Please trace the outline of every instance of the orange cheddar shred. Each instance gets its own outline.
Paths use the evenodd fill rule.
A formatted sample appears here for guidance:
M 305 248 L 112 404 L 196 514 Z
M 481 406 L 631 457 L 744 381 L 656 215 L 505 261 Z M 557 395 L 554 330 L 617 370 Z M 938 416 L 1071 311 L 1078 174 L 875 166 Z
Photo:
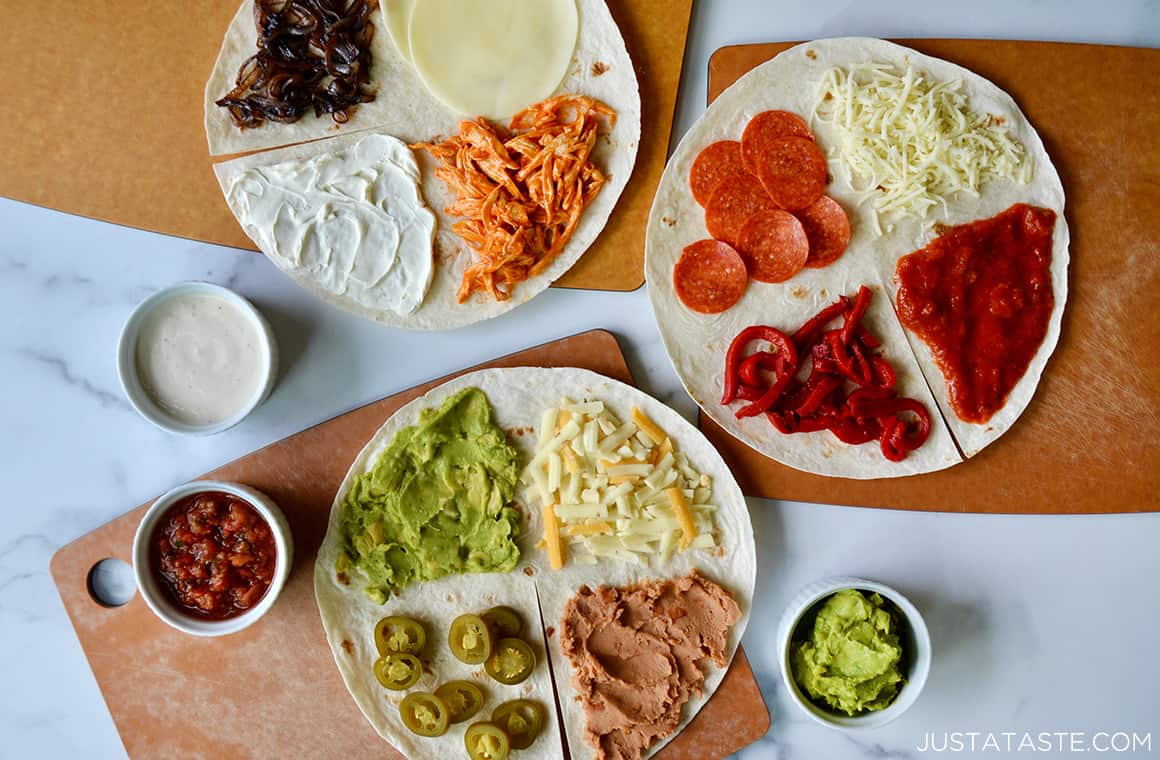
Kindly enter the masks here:
M 681 549 L 686 549 L 697 536 L 698 532 L 690 508 L 681 488 L 672 487 L 666 489 L 666 493 L 682 531 Z
M 560 533 L 560 526 L 553 503 L 549 503 L 543 506 L 543 515 L 545 526 L 545 546 L 552 569 L 558 570 L 562 568 L 564 563 L 564 548 Z

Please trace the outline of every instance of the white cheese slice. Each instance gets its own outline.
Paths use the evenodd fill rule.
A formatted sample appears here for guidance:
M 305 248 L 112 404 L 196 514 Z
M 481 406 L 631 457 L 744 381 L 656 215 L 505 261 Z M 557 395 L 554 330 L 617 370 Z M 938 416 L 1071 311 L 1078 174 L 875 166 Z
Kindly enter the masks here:
M 423 81 L 433 94 L 451 108 L 469 116 L 481 115 L 503 121 L 518 111 L 551 95 L 564 79 L 578 40 L 579 16 L 575 0 L 418 0 L 411 11 L 408 40 L 411 58 Z
M 387 29 L 402 58 L 410 62 L 411 56 L 409 38 L 409 29 L 411 14 L 417 0 L 383 0 L 380 4 Z

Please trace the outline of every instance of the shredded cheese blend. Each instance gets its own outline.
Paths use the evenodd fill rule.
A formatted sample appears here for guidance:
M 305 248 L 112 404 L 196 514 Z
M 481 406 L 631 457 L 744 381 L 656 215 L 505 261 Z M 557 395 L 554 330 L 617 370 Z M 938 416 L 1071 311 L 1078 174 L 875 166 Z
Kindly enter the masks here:
M 883 233 L 880 216 L 927 216 L 933 206 L 946 205 L 946 199 L 962 191 L 978 197 L 982 185 L 993 178 L 1005 178 L 1025 185 L 1031 180 L 1033 168 L 1024 146 L 1012 137 L 996 117 L 971 111 L 961 81 L 941 82 L 929 78 L 909 65 L 902 71 L 890 64 L 868 62 L 851 66 L 830 68 L 823 76 L 814 110 L 815 120 L 833 127 L 838 134 L 829 149 L 831 159 L 836 157 L 848 183 L 871 202 L 876 233 Z
M 556 569 L 569 559 L 582 564 L 595 564 L 599 558 L 609 558 L 648 567 L 654 559 L 666 561 L 677 551 L 716 547 L 711 478 L 696 471 L 682 452 L 677 451 L 671 438 L 638 408 L 633 408 L 631 418 L 622 422 L 599 400 L 573 402 L 565 398 L 559 406 L 546 409 L 542 414 L 535 453 L 521 476 L 526 499 L 543 513 L 545 520 L 544 547 Z

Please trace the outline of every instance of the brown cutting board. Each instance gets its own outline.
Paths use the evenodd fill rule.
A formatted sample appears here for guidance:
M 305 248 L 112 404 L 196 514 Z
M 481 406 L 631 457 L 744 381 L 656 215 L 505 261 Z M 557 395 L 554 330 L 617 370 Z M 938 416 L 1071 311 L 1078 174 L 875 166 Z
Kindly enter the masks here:
M 112 557 L 129 561 L 134 533 L 147 503 L 57 551 L 51 562 L 52 575 L 130 757 L 269 758 L 287 755 L 306 758 L 399 757 L 370 727 L 345 689 L 327 643 L 313 595 L 314 557 L 325 533 L 332 501 L 351 461 L 380 426 L 397 409 L 455 374 L 364 406 L 225 465 L 202 477 L 242 482 L 269 494 L 287 515 L 295 541 L 294 568 L 278 602 L 262 620 L 240 633 L 218 639 L 200 639 L 179 633 L 156 618 L 138 595 L 117 609 L 100 606 L 90 595 L 86 579 L 95 562 Z M 657 756 L 666 760 L 694 760 L 725 757 L 764 735 L 771 720 L 743 650 L 739 652 L 717 692 L 685 730 Z M 615 338 L 606 331 L 593 331 L 514 354 L 474 368 L 517 366 L 579 366 L 631 384 L 631 374 Z
M 991 513 L 1094 513 L 1160 511 L 1160 448 L 1154 444 L 1160 424 L 1160 225 L 1160 94 L 1154 84 L 1160 77 L 1160 50 L 1043 42 L 932 39 L 899 41 L 924 53 L 947 59 L 987 77 L 1014 97 L 1042 137 L 1062 179 L 1067 197 L 1065 213 L 1072 233 L 1069 291 L 1060 341 L 1031 404 L 1009 432 L 971 459 L 944 472 L 899 479 L 856 481 L 808 475 L 770 461 L 730 436 L 703 414 L 701 426 L 719 448 L 748 495 L 780 499 L 894 508 Z M 796 43 L 730 46 L 716 51 L 709 64 L 709 102 L 746 72 Z
M 202 0 L 176 5 L 170 0 L 104 0 L 88 2 L 31 2 L 0 0 L 0 12 L 9 38 L 20 42 L 0 47 L 0 69 L 6 76 L 5 103 L 8 118 L 0 120 L 0 196 L 114 223 L 226 246 L 256 250 L 225 204 L 212 170 L 203 128 L 203 93 L 225 31 L 241 0 Z M 563 287 L 631 291 L 643 283 L 644 233 L 652 198 L 665 163 L 693 0 L 636 0 L 609 3 L 636 66 L 642 101 L 642 139 L 634 173 L 603 233 L 581 260 L 555 284 Z

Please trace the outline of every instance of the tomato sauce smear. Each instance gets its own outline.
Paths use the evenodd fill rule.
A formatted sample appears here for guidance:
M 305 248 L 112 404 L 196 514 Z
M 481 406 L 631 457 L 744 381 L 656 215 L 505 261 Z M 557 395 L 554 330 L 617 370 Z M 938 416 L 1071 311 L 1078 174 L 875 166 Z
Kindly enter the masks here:
M 960 420 L 980 424 L 987 422 L 1004 404 L 1045 339 L 1054 304 L 1051 274 L 1052 236 L 1057 213 L 1052 210 L 1018 203 L 992 218 L 946 228 L 929 245 L 900 259 L 895 274 L 897 312 L 903 324 L 927 344 L 946 381 L 951 405 Z
M 151 541 L 151 562 L 155 573 L 173 603 L 188 614 L 201 619 L 220 620 L 238 616 L 256 605 L 269 589 L 276 569 L 277 549 L 271 528 L 250 504 L 235 496 L 223 492 L 211 491 L 191 495 L 179 501 L 167 510 L 155 529 Z

